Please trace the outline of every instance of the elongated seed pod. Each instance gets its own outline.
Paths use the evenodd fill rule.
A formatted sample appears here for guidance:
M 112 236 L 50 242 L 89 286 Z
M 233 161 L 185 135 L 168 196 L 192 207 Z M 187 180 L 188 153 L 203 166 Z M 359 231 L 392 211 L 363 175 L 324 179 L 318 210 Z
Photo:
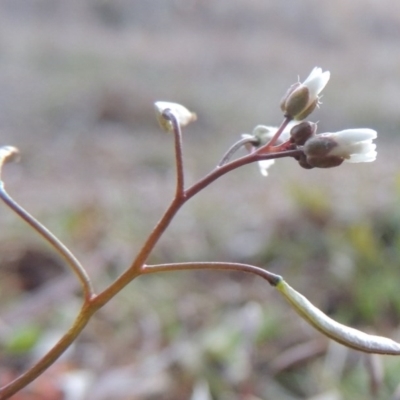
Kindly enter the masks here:
M 400 355 L 400 344 L 388 338 L 365 333 L 353 328 L 348 327 L 333 320 L 316 307 L 306 298 L 295 290 L 282 279 L 276 286 L 279 291 L 293 307 L 297 313 L 318 330 L 328 337 L 346 346 L 363 352 L 381 354 L 396 355 Z

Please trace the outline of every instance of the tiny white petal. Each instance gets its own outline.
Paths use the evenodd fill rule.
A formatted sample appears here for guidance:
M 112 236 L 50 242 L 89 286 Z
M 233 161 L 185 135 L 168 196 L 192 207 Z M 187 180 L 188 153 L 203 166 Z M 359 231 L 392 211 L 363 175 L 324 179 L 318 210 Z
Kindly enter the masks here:
M 277 127 L 262 125 L 257 125 L 253 130 L 253 134 L 255 135 L 258 133 L 264 133 L 273 135 L 274 132 L 278 129 Z
M 307 87 L 309 91 L 309 95 L 310 99 L 308 103 L 310 104 L 314 102 L 318 97 L 320 93 L 324 88 L 328 82 L 330 78 L 330 72 L 328 71 L 322 72 L 322 69 L 318 67 L 315 67 L 307 78 L 302 84 Z
M 375 161 L 376 157 L 377 157 L 377 153 L 376 151 L 372 151 L 372 152 L 364 154 L 354 154 L 350 156 L 350 158 L 345 160 L 346 162 L 353 163 L 366 162 L 370 162 Z
M 268 176 L 268 170 L 270 166 L 274 164 L 275 161 L 273 160 L 262 160 L 258 162 L 259 170 L 260 168 L 260 173 L 264 176 Z
M 372 140 L 377 138 L 377 131 L 367 128 L 361 128 L 359 129 L 349 129 L 336 132 L 330 135 L 336 140 L 342 144 L 354 142 L 359 142 L 368 140 Z

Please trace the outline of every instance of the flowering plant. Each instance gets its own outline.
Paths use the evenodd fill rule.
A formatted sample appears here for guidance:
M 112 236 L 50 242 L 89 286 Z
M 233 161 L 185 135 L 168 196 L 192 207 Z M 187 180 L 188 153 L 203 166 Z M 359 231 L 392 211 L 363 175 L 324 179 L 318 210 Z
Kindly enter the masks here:
M 264 125 L 257 125 L 250 134 L 243 134 L 239 140 L 230 147 L 212 171 L 190 187 L 186 187 L 181 128 L 196 119 L 196 115 L 183 106 L 175 103 L 165 102 L 155 102 L 156 115 L 161 127 L 173 135 L 175 147 L 176 187 L 175 194 L 167 210 L 150 234 L 129 267 L 106 288 L 100 292 L 96 292 L 88 273 L 67 247 L 9 196 L 6 191 L 0 175 L 0 198 L 52 246 L 66 261 L 82 286 L 83 298 L 81 309 L 70 329 L 48 353 L 27 371 L 12 382 L 0 389 L 0 399 L 8 398 L 30 383 L 64 353 L 82 331 L 95 312 L 106 304 L 127 285 L 139 276 L 169 271 L 194 270 L 200 269 L 240 271 L 255 274 L 265 280 L 281 294 L 301 317 L 326 336 L 350 348 L 369 353 L 400 355 L 400 344 L 388 338 L 367 334 L 334 321 L 313 305 L 303 296 L 292 288 L 282 277 L 257 266 L 230 262 L 190 262 L 163 264 L 146 264 L 149 256 L 157 243 L 181 207 L 198 193 L 220 177 L 233 170 L 247 164 L 258 163 L 262 174 L 267 176 L 267 171 L 277 158 L 291 157 L 304 169 L 337 167 L 344 162 L 370 162 L 375 160 L 377 153 L 373 140 L 377 138 L 377 132 L 367 128 L 349 129 L 334 133 L 317 133 L 317 124 L 304 120 L 318 106 L 321 92 L 325 87 L 330 77 L 329 71 L 322 72 L 321 68 L 314 68 L 306 80 L 302 83 L 298 82 L 290 87 L 281 104 L 284 115 L 283 123 L 277 128 Z M 0 173 L 2 165 L 17 158 L 19 150 L 10 146 L 0 147 Z M 233 158 L 242 147 L 247 148 L 248 154 Z

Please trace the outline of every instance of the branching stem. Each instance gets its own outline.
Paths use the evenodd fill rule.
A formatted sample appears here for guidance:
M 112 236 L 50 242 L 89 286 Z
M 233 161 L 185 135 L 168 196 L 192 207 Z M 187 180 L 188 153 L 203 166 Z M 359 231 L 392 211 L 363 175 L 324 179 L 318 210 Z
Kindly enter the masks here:
M 263 154 L 261 153 L 266 153 L 271 150 L 271 149 L 277 141 L 287 126 L 291 121 L 292 119 L 289 117 L 285 117 L 280 126 L 274 135 L 270 140 L 270 141 L 263 146 L 257 149 L 255 153 Z
M 22 219 L 46 240 L 65 260 L 76 275 L 81 284 L 85 299 L 91 299 L 94 295 L 94 290 L 91 281 L 84 268 L 70 250 L 46 228 L 10 197 L 4 188 L 3 182 L 0 182 L 0 197 L 4 202 L 8 206 Z
M 8 207 L 9 207 L 46 240 L 65 260 L 76 275 L 82 286 L 85 299 L 89 299 L 95 294 L 90 279 L 82 265 L 67 247 L 46 228 L 23 208 L 6 192 L 3 181 L 0 180 L 0 197 Z M 8 149 L 15 149 L 8 146 L 0 149 L 0 177 L 4 163 L 8 161 L 13 154 L 6 155 Z
M 0 400 L 7 399 L 38 377 L 43 371 L 56 361 L 77 337 L 87 324 L 94 313 L 111 299 L 134 279 L 140 275 L 166 271 L 203 269 L 233 270 L 253 273 L 265 279 L 272 285 L 277 285 L 281 278 L 262 269 L 251 265 L 235 263 L 196 263 L 162 264 L 150 266 L 144 264 L 158 241 L 182 206 L 197 193 L 228 172 L 247 164 L 263 160 L 299 155 L 302 150 L 293 150 L 261 154 L 255 152 L 230 162 L 228 162 L 230 158 L 244 143 L 238 143 L 231 147 L 217 167 L 203 178 L 186 190 L 184 185 L 183 151 L 181 130 L 176 117 L 170 111 L 166 111 L 165 116 L 172 124 L 175 142 L 175 158 L 177 174 L 176 193 L 172 202 L 145 242 L 129 268 L 101 293 L 97 295 L 94 292 L 91 282 L 84 269 L 73 255 L 57 238 L 13 200 L 6 192 L 0 180 L 0 196 L 5 203 L 22 218 L 63 256 L 80 281 L 84 294 L 84 302 L 80 312 L 71 328 L 49 352 L 31 368 L 11 383 L 0 389 Z M 12 150 L 1 148 L 0 153 L 0 177 L 2 164 L 15 155 Z M 284 130 L 284 123 L 280 129 Z

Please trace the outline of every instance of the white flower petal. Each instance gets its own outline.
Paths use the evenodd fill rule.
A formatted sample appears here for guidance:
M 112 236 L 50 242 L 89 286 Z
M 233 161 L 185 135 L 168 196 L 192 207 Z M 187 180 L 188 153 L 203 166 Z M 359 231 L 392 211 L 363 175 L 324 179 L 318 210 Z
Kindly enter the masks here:
M 367 128 L 360 128 L 358 129 L 350 129 L 344 130 L 330 134 L 332 138 L 333 138 L 339 143 L 344 145 L 348 143 L 365 141 L 372 140 L 377 138 L 377 131 Z
M 350 143 L 345 145 L 338 143 L 338 146 L 334 147 L 329 153 L 329 155 L 335 155 L 340 156 L 346 158 L 354 154 L 366 154 L 376 150 L 376 144 L 374 144 L 369 141 L 364 141 L 362 142 Z
M 273 165 L 275 161 L 273 160 L 262 160 L 258 162 L 258 164 L 260 171 L 263 176 L 268 176 L 268 170 L 271 165 Z
M 375 161 L 377 156 L 377 152 L 375 151 L 373 151 L 369 153 L 359 154 L 355 154 L 351 155 L 349 159 L 345 159 L 346 162 L 353 163 L 366 162 L 370 162 Z
M 377 145 L 369 141 L 362 141 L 364 142 L 360 142 L 356 143 L 351 146 L 352 154 L 355 153 L 361 153 L 365 154 L 375 150 Z
M 309 101 L 310 104 L 316 100 L 319 94 L 324 88 L 328 82 L 330 78 L 330 72 L 328 71 L 322 72 L 322 69 L 318 67 L 315 67 L 307 78 L 302 84 L 308 88 L 310 100 Z
M 278 127 L 269 126 L 263 125 L 257 125 L 253 130 L 253 135 L 261 139 L 261 138 L 264 139 L 265 143 L 272 138 L 278 129 Z M 292 128 L 296 125 L 297 125 L 302 122 L 300 121 L 291 121 L 286 127 L 282 133 L 281 134 L 277 143 L 278 144 L 288 141 L 290 138 L 290 132 Z
M 374 152 L 365 154 L 355 154 L 351 155 L 349 159 L 344 161 L 351 163 L 367 162 L 371 162 L 376 160 L 376 157 L 377 153 L 375 150 Z
M 331 138 L 336 141 L 337 145 L 329 154 L 332 155 L 337 155 L 343 157 L 346 161 L 355 163 L 360 162 L 370 162 L 375 160 L 377 155 L 376 148 L 376 144 L 371 141 L 377 137 L 377 132 L 371 129 L 365 128 L 358 129 L 350 129 L 337 132 L 331 135 Z
M 267 142 L 271 139 L 278 128 L 276 127 L 261 125 L 257 125 L 253 130 L 252 134 L 259 139 L 262 143 L 266 143 Z

